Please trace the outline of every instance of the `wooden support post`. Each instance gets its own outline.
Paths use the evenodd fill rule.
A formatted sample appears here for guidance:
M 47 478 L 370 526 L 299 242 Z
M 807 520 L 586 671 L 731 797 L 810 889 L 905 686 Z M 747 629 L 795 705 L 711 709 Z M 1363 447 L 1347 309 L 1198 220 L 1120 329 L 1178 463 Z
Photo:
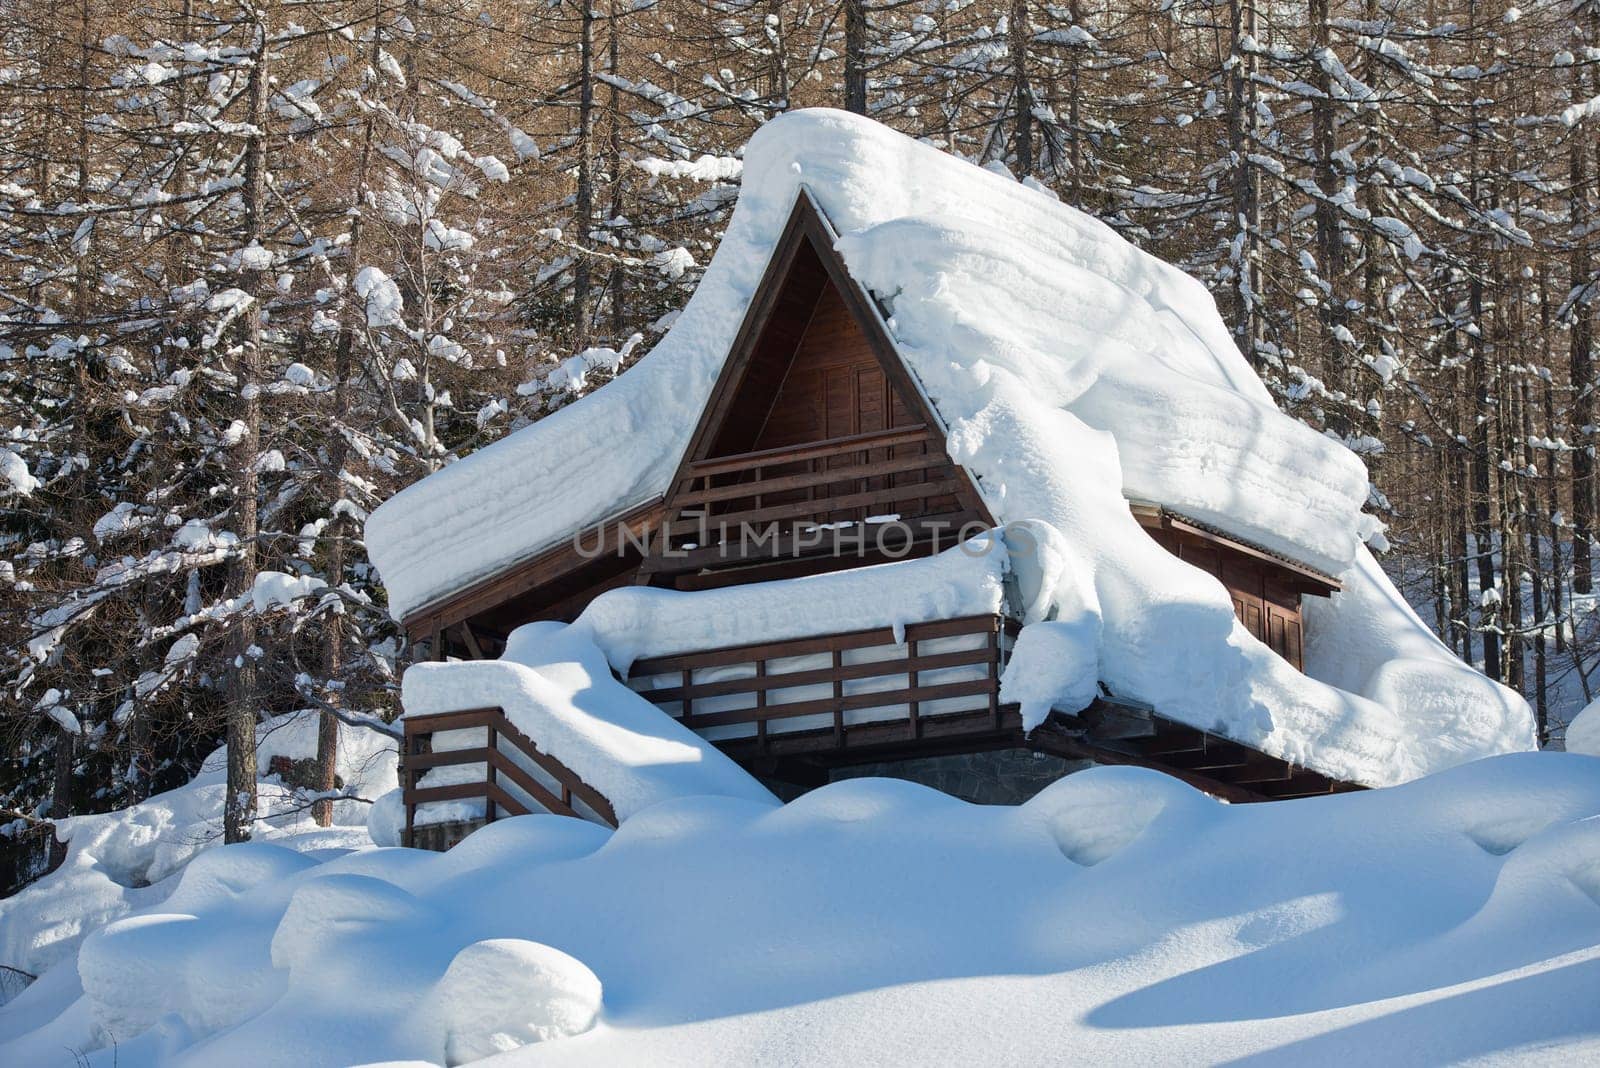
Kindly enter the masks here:
M 405 825 L 401 844 L 408 848 L 414 848 L 416 805 L 410 799 L 415 786 L 415 771 L 410 757 L 416 755 L 418 744 L 417 736 L 408 729 L 404 736 L 403 754 L 407 759 L 403 761 L 402 774 L 403 796 L 406 800 L 405 807 Z
M 469 623 L 465 619 L 460 623 L 460 627 L 466 647 L 473 659 L 481 660 L 486 658 L 480 645 Z
M 758 687 L 755 694 L 758 747 L 764 754 L 768 748 L 767 729 L 767 721 L 764 713 L 767 705 L 767 693 L 765 687 L 760 684 L 760 680 L 765 680 L 767 663 L 764 658 L 757 658 L 756 663 L 756 677 L 758 681 Z
M 999 696 L 1000 664 L 999 625 L 999 616 L 995 618 L 987 633 L 987 645 L 989 652 L 989 671 L 990 675 L 989 708 L 995 729 L 999 730 L 1002 724 Z
M 921 732 L 919 701 L 913 699 L 908 704 L 909 738 L 914 741 L 920 738 Z M 918 641 L 908 629 L 907 636 L 907 658 L 909 663 L 914 665 L 918 655 Z M 913 666 L 908 669 L 908 689 L 914 693 L 919 685 L 917 669 Z
M 486 750 L 490 758 L 486 762 L 486 781 L 489 787 L 485 795 L 485 823 L 493 822 L 496 817 L 495 811 L 494 788 L 497 784 L 497 769 L 493 759 L 498 750 L 498 737 L 496 729 L 492 724 L 485 728 L 487 736 Z
M 832 652 L 834 709 L 834 734 L 836 747 L 844 748 L 843 701 L 844 697 L 842 673 L 842 650 L 836 646 Z

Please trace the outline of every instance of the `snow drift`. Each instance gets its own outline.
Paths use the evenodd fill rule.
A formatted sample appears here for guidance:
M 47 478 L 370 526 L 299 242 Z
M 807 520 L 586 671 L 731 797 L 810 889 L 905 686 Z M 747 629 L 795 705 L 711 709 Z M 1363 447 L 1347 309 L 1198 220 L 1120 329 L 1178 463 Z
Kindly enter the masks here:
M 536 622 L 515 630 L 501 660 L 414 664 L 403 676 L 402 702 L 407 716 L 489 707 L 502 708 L 513 723 L 610 801 L 620 821 L 660 801 L 689 796 L 729 796 L 774 805 L 777 799 L 728 757 L 615 679 L 604 656 L 582 629 L 553 622 Z M 398 789 L 381 798 L 370 822 L 376 842 L 397 845 L 404 815 Z M 482 818 L 482 801 L 431 802 L 419 808 L 419 823 Z M 485 780 L 481 762 L 430 769 L 418 782 L 422 788 Z M 433 740 L 436 752 L 484 746 L 480 729 L 442 732 Z
M 1600 759 L 1555 753 L 1497 757 L 1392 789 L 1265 805 L 1225 806 L 1155 771 L 1101 767 L 1065 778 L 1022 807 L 977 807 L 907 782 L 858 779 L 821 788 L 784 807 L 724 796 L 675 800 L 639 811 L 615 832 L 575 819 L 536 815 L 492 823 L 444 855 L 397 849 L 308 849 L 296 839 L 211 849 L 152 888 L 144 907 L 99 929 L 0 1013 L 0 1064 L 93 1065 L 316 1066 L 403 1060 L 448 1064 L 503 1050 L 501 1064 L 1030 1063 L 1449 1063 L 1473 1059 L 1579 1063 L 1600 1050 Z

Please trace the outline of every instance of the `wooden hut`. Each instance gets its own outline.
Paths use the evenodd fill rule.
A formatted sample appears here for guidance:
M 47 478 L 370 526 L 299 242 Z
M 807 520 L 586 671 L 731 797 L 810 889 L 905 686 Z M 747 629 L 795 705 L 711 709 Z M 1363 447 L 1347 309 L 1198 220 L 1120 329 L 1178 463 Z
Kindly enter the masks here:
M 425 494 L 368 530 L 380 568 L 403 578 L 398 613 L 412 639 L 442 658 L 495 658 L 518 627 L 539 620 L 571 622 L 608 591 L 641 585 L 700 594 L 927 557 L 1018 517 L 995 514 L 1006 490 L 952 445 L 948 406 L 930 397 L 926 378 L 938 367 L 909 360 L 886 285 L 869 290 L 847 266 L 841 236 L 813 187 L 789 182 L 785 217 L 769 232 L 758 280 L 740 283 L 736 267 L 717 276 L 716 310 L 702 313 L 653 382 L 658 395 L 595 405 L 610 385 L 536 427 L 549 447 L 470 457 L 452 475 L 457 498 L 471 478 L 497 481 L 483 492 L 527 496 L 523 531 L 507 524 L 484 534 L 484 506 L 455 510 L 449 493 Z M 1176 716 L 1102 680 L 1095 695 L 1025 726 L 1021 708 L 1002 699 L 1001 680 L 1022 622 L 1022 609 L 1008 601 L 992 612 L 921 619 L 907 625 L 831 631 L 821 626 L 777 639 L 672 648 L 636 659 L 619 672 L 637 693 L 783 794 L 866 772 L 922 779 L 976 800 L 1010 800 L 1087 762 L 1146 765 L 1233 801 L 1296 798 L 1373 785 L 1388 773 L 1348 774 L 1357 758 L 1308 759 L 1327 732 L 1276 743 L 1277 730 L 1233 731 L 1227 714 Z M 1298 511 L 1253 515 L 1244 492 L 1236 509 L 1194 514 L 1179 487 L 1157 499 L 1126 491 L 1117 499 L 1145 537 L 1225 587 L 1242 630 L 1298 672 L 1317 637 L 1306 600 L 1337 597 L 1342 588 L 1330 558 L 1386 597 L 1393 589 L 1356 558 L 1366 552 L 1348 531 L 1321 539 L 1314 519 L 1326 513 L 1355 528 L 1366 474 L 1348 453 L 1278 414 L 1228 344 L 1210 320 L 1178 324 L 1218 385 L 1210 394 L 1278 435 L 1261 448 L 1314 453 L 1324 472 L 1294 492 L 1312 515 L 1298 535 L 1269 539 L 1261 534 Z M 603 432 L 626 435 L 647 421 L 672 452 L 652 459 L 647 474 L 613 465 L 563 481 L 555 469 L 562 440 Z M 488 811 L 567 810 L 594 789 L 493 710 L 472 710 L 494 739 L 512 737 L 548 771 L 540 792 L 491 796 Z M 1096 247 L 1084 262 L 1110 264 L 1135 289 L 1148 258 L 1051 204 L 1052 221 Z M 430 738 L 450 721 L 408 715 L 408 811 L 434 797 L 416 786 L 416 774 L 443 761 L 426 755 Z M 475 537 L 485 548 L 423 580 L 417 560 Z M 857 119 L 829 117 L 868 156 L 883 135 Z M 1262 481 L 1250 440 L 1232 446 L 1240 480 Z M 960 163 L 987 195 L 1036 196 Z M 710 388 L 674 390 L 689 365 L 699 368 Z M 1465 669 L 1443 654 L 1436 665 L 1455 685 Z M 1267 459 L 1267 482 L 1292 469 L 1294 459 Z M 1173 319 L 1172 309 L 1145 293 L 1159 323 Z M 718 315 L 728 320 L 726 335 L 704 325 Z M 1362 715 L 1376 706 L 1343 694 Z M 1381 746 L 1356 743 L 1365 761 Z M 1408 650 L 1432 639 L 1407 634 Z M 1199 402 L 1189 421 L 1211 417 Z M 1265 685 L 1286 686 L 1277 668 Z

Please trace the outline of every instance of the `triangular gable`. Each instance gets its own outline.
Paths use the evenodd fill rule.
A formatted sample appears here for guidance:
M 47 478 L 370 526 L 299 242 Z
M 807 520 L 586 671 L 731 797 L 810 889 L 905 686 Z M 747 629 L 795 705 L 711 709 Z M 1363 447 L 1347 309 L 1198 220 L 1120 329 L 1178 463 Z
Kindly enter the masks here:
M 992 526 L 994 521 L 967 472 L 948 458 L 944 423 L 899 355 L 873 299 L 853 280 L 833 247 L 837 235 L 803 186 L 666 494 L 667 516 L 692 515 L 714 483 L 703 472 L 733 456 L 773 456 L 765 477 L 777 470 L 794 483 L 863 458 L 881 465 L 851 487 L 804 485 L 751 498 L 767 505 L 736 513 L 803 521 L 798 501 L 843 494 L 866 516 L 868 499 L 896 514 Z M 813 461 L 784 463 L 784 449 L 799 449 Z M 858 439 L 871 441 L 841 457 L 836 451 Z M 728 471 L 721 478 L 723 485 L 751 475 Z M 847 511 L 819 516 L 826 522 L 850 517 Z M 942 539 L 945 547 L 953 543 L 953 529 Z M 916 454 L 929 460 L 916 468 Z M 645 577 L 660 569 L 647 564 Z
M 874 301 L 851 276 L 834 248 L 837 235 L 808 190 L 802 185 L 790 215 L 680 463 L 676 485 L 689 463 L 752 449 L 767 419 L 775 394 L 820 297 L 831 291 L 845 306 L 895 393 L 917 422 L 936 430 L 943 447 L 944 423 L 901 358 Z M 758 402 L 764 385 L 771 393 L 764 408 Z

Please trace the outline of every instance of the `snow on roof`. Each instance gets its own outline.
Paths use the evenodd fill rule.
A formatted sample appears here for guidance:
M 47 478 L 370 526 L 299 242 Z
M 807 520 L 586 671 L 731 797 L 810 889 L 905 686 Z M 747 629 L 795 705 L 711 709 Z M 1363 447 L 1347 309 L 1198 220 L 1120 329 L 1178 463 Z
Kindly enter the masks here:
M 845 112 L 808 109 L 770 121 L 748 144 L 739 206 L 702 283 L 666 337 L 632 369 L 595 393 L 404 490 L 370 516 L 366 542 L 389 591 L 391 611 L 400 618 L 667 488 L 796 198 L 808 191 L 840 237 L 835 245 L 851 275 L 877 298 L 899 351 L 947 427 L 951 455 L 971 473 L 998 521 L 1041 521 L 1056 531 L 1047 576 L 1055 591 L 1054 619 L 1024 631 L 1012 669 L 1038 675 L 1027 688 L 1037 702 L 1062 636 L 1098 635 L 1100 681 L 1167 714 L 1341 778 L 1374 784 L 1398 781 L 1475 756 L 1533 747 L 1532 716 L 1524 700 L 1461 664 L 1403 603 L 1362 544 L 1377 524 L 1361 510 L 1369 492 L 1365 468 L 1344 446 L 1281 413 L 1237 349 L 1202 284 L 1123 240 L 1104 224 L 1039 192 Z M 1147 499 L 1340 580 L 1346 588 L 1329 608 L 1312 610 L 1307 639 L 1309 679 L 1288 667 L 1238 625 L 1223 587 L 1139 534 L 1126 499 Z M 1082 692 L 1083 679 L 1056 678 L 1062 694 Z
M 665 339 L 628 374 L 551 416 L 404 490 L 372 515 L 366 537 L 398 617 L 560 541 L 576 529 L 665 491 L 802 185 L 836 228 L 848 268 L 890 310 L 890 331 L 947 424 L 975 430 L 997 375 L 1003 374 L 1118 440 L 1126 495 L 1152 500 L 1332 575 L 1347 568 L 1371 522 L 1362 516 L 1367 474 L 1352 453 L 1276 410 L 1264 387 L 1241 358 L 1201 283 L 1134 247 L 1101 223 L 1037 191 L 844 112 L 810 110 L 787 114 L 761 130 L 747 147 L 744 184 L 737 210 L 699 289 Z M 1021 519 L 1005 506 L 1006 479 L 982 487 L 995 515 Z M 514 487 L 514 493 L 483 494 L 484 485 Z

